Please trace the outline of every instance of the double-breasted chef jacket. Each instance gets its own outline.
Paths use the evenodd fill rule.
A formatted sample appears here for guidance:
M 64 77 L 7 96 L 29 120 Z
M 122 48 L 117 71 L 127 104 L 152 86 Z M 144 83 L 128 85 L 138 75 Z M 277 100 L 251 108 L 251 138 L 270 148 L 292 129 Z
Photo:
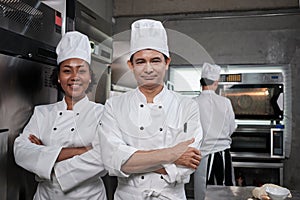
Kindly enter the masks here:
M 184 184 L 188 182 L 190 176 L 195 170 L 173 164 L 165 164 L 163 167 L 167 170 L 167 175 L 162 175 L 154 172 L 135 174 L 127 174 L 121 171 L 121 166 L 138 150 L 150 150 L 171 147 L 182 141 L 190 139 L 194 137 L 195 141 L 191 146 L 199 148 L 202 137 L 202 130 L 199 115 L 199 110 L 196 102 L 190 98 L 182 96 L 174 92 L 170 91 L 164 86 L 163 90 L 155 97 L 153 103 L 147 103 L 146 97 L 142 94 L 138 88 L 121 95 L 112 97 L 106 102 L 104 113 L 101 120 L 100 135 L 101 147 L 104 164 L 110 175 L 118 176 L 118 186 L 115 193 L 114 199 L 132 200 L 151 199 L 164 199 L 181 200 L 186 199 L 184 188 Z
M 36 106 L 33 115 L 20 136 L 16 138 L 14 145 L 14 151 L 16 163 L 26 169 L 36 174 L 36 178 L 39 182 L 34 198 L 38 200 L 49 199 L 58 200 L 81 199 L 104 200 L 106 199 L 105 189 L 101 177 L 106 174 L 101 157 L 98 136 L 96 132 L 104 106 L 90 101 L 87 96 L 74 105 L 73 110 L 67 110 L 67 105 L 64 100 L 53 104 L 47 105 Z M 60 152 L 63 147 L 81 147 L 84 146 L 92 146 L 92 149 L 83 154 L 58 162 L 56 160 Z M 28 138 L 29 134 L 33 134 L 39 138 L 43 143 L 43 145 L 37 145 L 30 142 Z

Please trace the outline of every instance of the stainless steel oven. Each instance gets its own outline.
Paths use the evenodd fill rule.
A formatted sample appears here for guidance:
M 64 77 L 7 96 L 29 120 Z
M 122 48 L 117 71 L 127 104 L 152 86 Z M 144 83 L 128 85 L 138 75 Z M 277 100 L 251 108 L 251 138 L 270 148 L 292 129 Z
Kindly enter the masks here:
M 260 186 L 266 183 L 271 183 L 279 185 L 283 185 L 283 173 L 284 165 L 283 161 L 285 157 L 284 146 L 285 142 L 283 137 L 284 129 L 280 128 L 276 128 L 276 125 L 239 125 L 239 126 L 232 136 L 231 152 L 233 163 L 236 185 L 241 186 Z
M 284 82 L 282 73 L 242 73 L 240 74 L 222 74 L 220 78 L 218 91 L 220 95 L 224 96 L 230 99 L 232 104 L 238 126 L 232 137 L 231 151 L 236 155 L 242 155 L 248 157 L 280 158 L 284 158 L 285 154 L 284 149 L 284 129 L 282 123 L 284 115 Z
M 272 125 L 238 125 L 238 127 L 231 137 L 232 138 L 231 151 L 234 156 L 238 156 L 238 155 L 246 157 L 277 158 L 283 159 L 285 156 L 284 148 L 285 150 L 284 132 L 284 128 L 277 128 L 280 126 Z
M 282 73 L 241 73 L 239 74 L 222 74 L 219 83 L 218 93 L 230 99 L 232 104 L 238 126 L 232 136 L 231 152 L 236 180 L 236 184 L 241 186 L 245 185 L 259 186 L 265 183 L 283 184 L 283 170 L 284 166 L 283 161 L 285 157 L 285 140 L 284 133 L 285 131 L 283 123 L 284 113 L 284 82 Z
M 220 86 L 219 91 L 220 95 L 224 96 L 230 99 L 235 113 L 236 119 L 251 119 L 258 120 L 256 119 L 269 120 L 283 120 L 283 93 L 284 89 L 283 80 L 283 75 L 280 73 L 254 73 L 245 74 L 222 74 L 220 80 L 219 84 Z

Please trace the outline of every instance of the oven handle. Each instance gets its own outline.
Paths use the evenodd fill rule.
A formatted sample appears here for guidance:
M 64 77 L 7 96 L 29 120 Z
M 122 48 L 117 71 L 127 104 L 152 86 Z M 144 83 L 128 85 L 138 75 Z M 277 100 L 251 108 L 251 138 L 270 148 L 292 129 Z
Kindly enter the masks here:
M 234 168 L 235 167 L 239 167 L 256 168 L 283 168 L 284 164 L 282 163 L 268 163 L 252 162 L 232 162 Z
M 274 91 L 274 95 L 271 97 L 270 102 L 271 106 L 273 107 L 274 113 L 279 119 L 283 119 L 283 110 L 281 110 L 278 104 L 278 101 L 279 97 L 283 92 L 283 84 L 280 84 L 276 86 Z M 283 107 L 282 105 L 281 107 Z

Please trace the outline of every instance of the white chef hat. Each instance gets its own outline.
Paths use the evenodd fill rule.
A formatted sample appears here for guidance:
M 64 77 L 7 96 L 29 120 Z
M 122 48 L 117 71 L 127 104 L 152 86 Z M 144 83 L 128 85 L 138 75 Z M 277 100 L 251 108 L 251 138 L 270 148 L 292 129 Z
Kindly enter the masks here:
M 135 21 L 131 26 L 131 31 L 130 52 L 130 57 L 135 53 L 138 51 L 145 49 L 152 49 L 160 52 L 169 57 L 169 50 L 167 42 L 167 36 L 166 31 L 161 22 L 159 21 L 154 20 L 150 19 L 140 19 L 142 20 Z
M 56 48 L 57 58 L 57 62 L 58 64 L 68 59 L 73 58 L 79 58 L 84 60 L 90 64 L 91 60 L 91 49 L 89 40 L 87 36 L 79 32 L 75 31 L 71 31 L 64 34 Z
M 221 68 L 220 66 L 207 63 L 204 63 L 203 66 L 201 76 L 203 78 L 205 78 L 215 81 L 219 80 L 220 76 Z

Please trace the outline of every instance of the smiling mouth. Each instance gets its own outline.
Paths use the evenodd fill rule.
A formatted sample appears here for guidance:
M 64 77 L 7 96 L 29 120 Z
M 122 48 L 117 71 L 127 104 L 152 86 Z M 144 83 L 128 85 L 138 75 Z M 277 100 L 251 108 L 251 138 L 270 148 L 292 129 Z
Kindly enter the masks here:
M 82 85 L 83 84 L 68 84 L 68 86 L 74 89 L 80 88 Z
M 148 80 L 152 80 L 156 78 L 156 76 L 143 76 L 143 79 Z

